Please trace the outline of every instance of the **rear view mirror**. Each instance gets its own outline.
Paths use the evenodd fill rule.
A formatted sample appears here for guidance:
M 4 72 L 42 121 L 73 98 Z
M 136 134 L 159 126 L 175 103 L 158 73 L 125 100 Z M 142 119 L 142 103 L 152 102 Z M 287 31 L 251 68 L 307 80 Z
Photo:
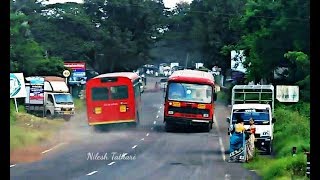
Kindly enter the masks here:
M 276 122 L 276 118 L 272 118 L 272 123 L 275 123 Z
M 213 101 L 216 101 L 217 99 L 217 94 L 215 92 L 213 96 Z
M 230 117 L 227 117 L 226 120 L 227 123 L 230 123 Z

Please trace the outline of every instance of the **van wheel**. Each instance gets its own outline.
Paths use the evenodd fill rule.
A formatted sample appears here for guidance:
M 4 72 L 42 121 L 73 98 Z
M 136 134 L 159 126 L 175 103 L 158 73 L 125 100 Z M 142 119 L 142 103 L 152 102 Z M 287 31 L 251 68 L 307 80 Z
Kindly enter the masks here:
M 50 111 L 47 111 L 46 113 L 46 117 L 49 119 L 53 119 L 53 116 Z
M 66 121 L 70 121 L 71 117 L 72 116 L 65 116 L 62 118 Z
M 267 151 L 265 152 L 269 155 L 271 155 L 273 151 L 272 145 L 272 141 L 270 141 L 270 143 L 268 147 L 267 146 Z

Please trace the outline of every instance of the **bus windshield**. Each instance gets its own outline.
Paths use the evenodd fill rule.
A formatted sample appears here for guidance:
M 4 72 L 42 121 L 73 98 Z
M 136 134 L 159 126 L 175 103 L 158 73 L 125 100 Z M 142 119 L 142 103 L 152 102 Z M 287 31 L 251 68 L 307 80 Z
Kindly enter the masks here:
M 211 103 L 212 99 L 212 87 L 208 85 L 195 84 L 183 83 L 170 83 L 168 89 L 168 98 L 169 100 L 182 101 L 190 102 L 205 103 Z
M 238 116 L 239 116 L 244 120 L 244 124 L 247 125 L 249 125 L 249 119 L 252 118 L 254 119 L 256 125 L 257 124 L 261 125 L 265 124 L 268 125 L 270 121 L 269 115 L 269 111 L 266 109 L 238 109 L 233 111 L 232 119 L 233 123 L 235 123 Z

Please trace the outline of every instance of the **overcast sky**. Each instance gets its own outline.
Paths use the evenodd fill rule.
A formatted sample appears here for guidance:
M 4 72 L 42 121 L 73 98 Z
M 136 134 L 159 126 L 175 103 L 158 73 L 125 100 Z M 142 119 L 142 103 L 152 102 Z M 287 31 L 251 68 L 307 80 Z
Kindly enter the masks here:
M 173 8 L 176 4 L 177 3 L 181 1 L 182 1 L 182 0 L 167 0 L 163 0 L 164 3 L 167 8 Z M 76 2 L 80 3 L 84 1 L 82 0 L 49 0 L 49 4 L 59 3 L 70 2 Z M 183 0 L 183 1 L 185 2 L 189 2 L 189 3 L 193 0 Z

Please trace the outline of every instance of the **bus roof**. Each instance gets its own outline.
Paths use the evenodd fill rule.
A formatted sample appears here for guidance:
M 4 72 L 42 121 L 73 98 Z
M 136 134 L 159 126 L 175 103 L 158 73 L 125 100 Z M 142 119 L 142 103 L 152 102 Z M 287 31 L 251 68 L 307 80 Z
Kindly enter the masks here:
M 177 70 L 179 71 L 174 71 L 174 72 L 168 79 L 168 81 L 174 81 L 187 82 L 191 82 L 203 84 L 214 84 L 214 79 L 213 75 L 207 72 L 195 70 Z
M 139 77 L 136 73 L 132 72 L 117 72 L 113 73 L 108 73 L 99 75 L 93 78 L 94 79 L 102 78 L 107 77 L 124 77 L 128 78 L 132 80 L 139 78 Z

